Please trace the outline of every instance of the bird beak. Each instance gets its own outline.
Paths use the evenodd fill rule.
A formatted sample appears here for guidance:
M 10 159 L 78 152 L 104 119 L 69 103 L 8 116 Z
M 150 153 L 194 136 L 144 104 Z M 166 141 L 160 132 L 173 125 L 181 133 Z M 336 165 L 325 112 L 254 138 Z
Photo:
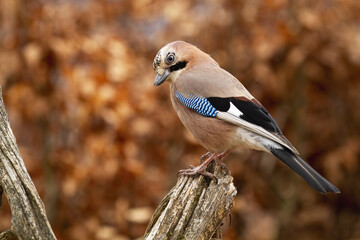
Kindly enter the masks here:
M 163 73 L 164 74 L 160 74 L 158 73 L 155 78 L 154 82 L 154 86 L 158 86 L 162 84 L 170 74 L 171 73 L 169 69 L 165 69 Z

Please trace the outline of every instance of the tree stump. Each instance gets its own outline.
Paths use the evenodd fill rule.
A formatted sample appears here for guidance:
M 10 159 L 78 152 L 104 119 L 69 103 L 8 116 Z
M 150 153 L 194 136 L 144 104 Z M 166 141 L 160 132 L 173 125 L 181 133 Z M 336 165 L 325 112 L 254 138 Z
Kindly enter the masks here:
M 11 223 L 11 229 L 5 232 L 0 234 L 0 239 L 30 239 L 48 239 L 52 240 L 56 239 L 47 218 L 43 203 L 40 198 L 32 181 L 27 171 L 24 163 L 22 159 L 13 134 L 10 125 L 7 115 L 2 97 L 1 86 L 0 89 L 0 185 L 0 199 L 2 195 L 3 190 L 9 202 L 12 216 Z
M 212 162 L 208 167 L 207 171 L 214 173 L 217 179 L 212 179 L 202 176 L 180 176 L 176 184 L 164 198 L 154 213 L 143 238 L 147 240 L 154 239 L 185 239 L 190 240 L 211 239 L 216 232 L 220 233 L 216 238 L 221 238 L 221 232 L 219 228 L 222 224 L 223 220 L 229 213 L 233 205 L 233 201 L 237 193 L 233 183 L 233 179 L 226 170 L 222 169 L 222 167 Z

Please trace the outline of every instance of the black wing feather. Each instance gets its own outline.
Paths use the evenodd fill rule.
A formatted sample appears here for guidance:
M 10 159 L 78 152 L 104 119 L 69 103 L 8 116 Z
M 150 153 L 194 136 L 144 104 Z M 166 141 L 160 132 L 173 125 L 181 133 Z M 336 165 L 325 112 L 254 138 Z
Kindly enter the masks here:
M 324 194 L 328 192 L 340 193 L 340 191 L 331 183 L 323 177 L 307 163 L 302 159 L 291 151 L 287 149 L 282 149 L 270 148 L 271 153 L 278 158 L 298 174 L 311 186 L 318 191 Z
M 266 109 L 260 104 L 260 106 L 251 101 L 247 99 L 245 100 L 233 97 L 227 98 L 213 97 L 209 97 L 211 98 L 207 98 L 212 105 L 219 111 L 227 112 L 230 108 L 230 102 L 243 113 L 239 117 L 249 122 L 257 125 L 262 127 L 268 131 L 277 133 L 282 134 L 282 133 L 278 126 L 272 117 Z

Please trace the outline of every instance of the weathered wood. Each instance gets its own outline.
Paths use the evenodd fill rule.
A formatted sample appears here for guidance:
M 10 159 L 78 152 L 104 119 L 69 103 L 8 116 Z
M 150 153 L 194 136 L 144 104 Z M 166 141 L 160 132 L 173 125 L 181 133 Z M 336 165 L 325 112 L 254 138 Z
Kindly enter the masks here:
M 56 239 L 56 238 L 47 219 L 45 210 L 42 202 L 30 177 L 27 171 L 17 146 L 15 138 L 11 130 L 4 104 L 0 86 L 0 183 L 7 198 L 10 206 L 12 215 L 11 224 L 11 232 L 16 235 L 18 239 Z
M 15 234 L 11 231 L 11 229 L 8 230 L 1 233 L 0 234 L 0 239 L 3 240 L 16 240 L 18 239 Z
M 218 179 L 210 180 L 201 176 L 194 177 L 190 176 L 180 176 L 177 183 L 164 198 L 154 213 L 143 238 L 147 240 L 154 239 L 184 239 L 191 240 L 210 239 L 221 225 L 224 219 L 229 213 L 233 205 L 233 201 L 237 192 L 232 182 L 233 178 L 217 164 L 213 170 L 215 164 L 211 164 L 208 168 L 208 171 L 213 172 Z

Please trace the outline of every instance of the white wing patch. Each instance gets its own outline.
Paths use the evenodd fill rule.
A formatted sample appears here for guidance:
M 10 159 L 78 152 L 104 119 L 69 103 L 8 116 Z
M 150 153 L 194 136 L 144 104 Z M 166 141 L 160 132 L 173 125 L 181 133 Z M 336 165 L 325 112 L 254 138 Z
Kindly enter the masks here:
M 234 115 L 239 117 L 243 115 L 243 114 L 231 101 L 230 103 L 230 107 L 227 112 Z

